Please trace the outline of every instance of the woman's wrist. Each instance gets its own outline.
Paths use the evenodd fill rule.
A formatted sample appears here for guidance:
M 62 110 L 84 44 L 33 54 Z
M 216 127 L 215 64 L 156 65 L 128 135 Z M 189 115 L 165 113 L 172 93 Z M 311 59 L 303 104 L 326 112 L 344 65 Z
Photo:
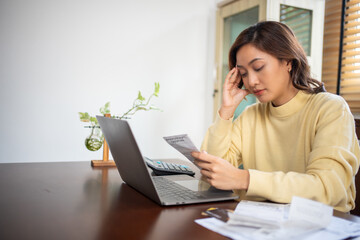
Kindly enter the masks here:
M 237 108 L 233 109 L 235 108 L 229 108 L 222 106 L 221 107 L 219 111 L 219 114 L 222 119 L 227 120 L 228 120 L 233 117 L 234 113 L 236 109 Z
M 239 190 L 247 190 L 249 186 L 250 179 L 250 175 L 248 170 L 246 170 L 238 169 L 238 178 L 237 180 L 238 184 L 236 189 Z

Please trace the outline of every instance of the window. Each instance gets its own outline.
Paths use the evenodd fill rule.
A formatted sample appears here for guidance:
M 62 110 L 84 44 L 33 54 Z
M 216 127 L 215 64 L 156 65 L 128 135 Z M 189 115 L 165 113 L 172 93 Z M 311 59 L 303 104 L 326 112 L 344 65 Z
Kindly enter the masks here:
M 280 22 L 281 22 L 289 26 L 293 30 L 295 35 L 300 43 L 303 47 L 307 56 L 311 56 L 311 35 L 312 27 L 311 29 L 312 23 L 312 12 L 311 10 L 299 8 L 282 4 L 280 4 Z

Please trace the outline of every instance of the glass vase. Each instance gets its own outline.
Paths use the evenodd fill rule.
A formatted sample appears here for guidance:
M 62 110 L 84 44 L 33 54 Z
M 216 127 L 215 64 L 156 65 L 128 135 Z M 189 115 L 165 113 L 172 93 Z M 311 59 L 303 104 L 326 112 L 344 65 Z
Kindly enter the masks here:
M 95 151 L 99 150 L 102 146 L 103 145 L 104 137 L 101 130 L 100 130 L 99 126 L 91 126 L 91 132 L 89 136 L 85 139 L 85 145 L 87 149 L 91 151 Z

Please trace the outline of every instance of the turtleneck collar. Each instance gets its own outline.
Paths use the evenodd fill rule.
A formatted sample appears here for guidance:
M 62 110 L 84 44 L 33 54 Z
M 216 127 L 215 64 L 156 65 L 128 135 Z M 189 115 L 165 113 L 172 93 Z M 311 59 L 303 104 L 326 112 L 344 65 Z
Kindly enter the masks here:
M 286 117 L 291 115 L 295 113 L 301 109 L 306 103 L 310 95 L 303 91 L 299 90 L 297 94 L 289 101 L 281 106 L 276 107 L 275 108 L 271 102 L 267 103 L 269 106 L 270 110 L 270 114 L 276 117 Z

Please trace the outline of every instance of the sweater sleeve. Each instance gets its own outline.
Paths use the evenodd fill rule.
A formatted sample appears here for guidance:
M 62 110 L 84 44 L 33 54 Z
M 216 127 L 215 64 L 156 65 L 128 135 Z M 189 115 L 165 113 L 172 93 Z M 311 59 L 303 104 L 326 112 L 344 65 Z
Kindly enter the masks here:
M 218 113 L 216 119 L 213 125 L 209 127 L 206 134 L 201 147 L 201 150 L 203 150 L 214 156 L 220 157 L 230 162 L 233 166 L 238 167 L 241 163 L 241 152 L 240 148 L 241 144 L 241 130 L 236 122 L 239 121 L 240 117 L 233 122 L 233 119 L 225 120 L 221 118 Z
M 335 207 L 335 209 L 346 212 L 354 208 L 355 192 L 353 185 L 354 177 L 359 167 L 359 158 L 360 154 L 359 145 L 355 134 L 353 117 L 345 102 L 337 101 L 334 103 L 329 103 L 331 107 L 327 107 L 326 111 L 320 115 L 316 122 L 315 133 L 312 144 L 312 148 L 308 159 L 305 173 L 289 172 L 266 172 L 250 169 L 250 184 L 246 196 L 249 197 L 262 197 L 272 201 L 287 203 L 291 201 L 292 196 L 298 196 L 319 201 Z

